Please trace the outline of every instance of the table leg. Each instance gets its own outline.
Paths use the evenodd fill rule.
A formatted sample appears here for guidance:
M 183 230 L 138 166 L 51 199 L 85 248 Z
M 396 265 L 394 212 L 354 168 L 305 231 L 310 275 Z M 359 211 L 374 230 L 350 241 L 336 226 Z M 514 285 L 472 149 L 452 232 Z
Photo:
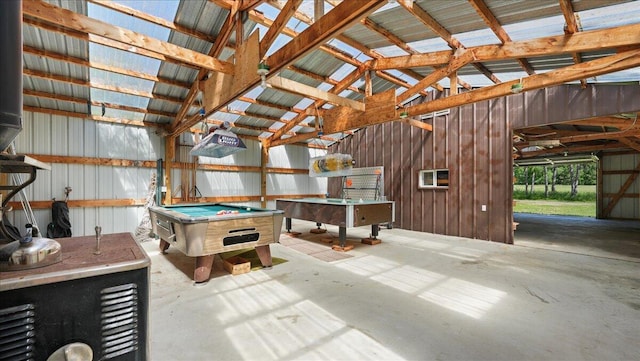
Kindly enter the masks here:
M 201 256 L 196 257 L 196 264 L 194 272 L 194 281 L 198 283 L 207 281 L 209 279 L 215 255 L 207 255 Z
M 327 232 L 326 231 L 326 229 L 321 229 L 322 223 L 316 222 L 316 229 L 312 229 L 311 228 L 310 233 L 318 234 Z
M 350 250 L 354 248 L 354 246 L 352 245 L 346 245 L 346 226 L 339 226 L 339 245 L 333 245 L 332 248 L 333 250 L 338 251 L 345 252 Z
M 170 243 L 166 241 L 161 239 L 160 242 L 159 247 L 161 251 L 162 254 L 166 254 L 166 250 L 170 247 Z
M 292 232 L 291 230 L 292 226 L 292 222 L 291 218 L 285 218 L 285 227 L 287 231 L 287 234 L 291 236 L 297 236 L 301 234 L 300 232 Z
M 263 267 L 264 268 L 271 268 L 272 266 L 272 258 L 269 245 L 261 245 L 263 246 L 259 246 L 255 247 L 256 252 L 260 260 Z
M 372 224 L 371 227 L 371 237 L 369 238 L 365 238 L 361 239 L 361 242 L 365 244 L 373 245 L 381 243 L 381 240 L 377 238 L 377 237 L 379 233 L 379 225 L 377 224 Z
M 345 247 L 346 243 L 346 227 L 339 226 L 339 239 L 340 245 L 343 249 Z

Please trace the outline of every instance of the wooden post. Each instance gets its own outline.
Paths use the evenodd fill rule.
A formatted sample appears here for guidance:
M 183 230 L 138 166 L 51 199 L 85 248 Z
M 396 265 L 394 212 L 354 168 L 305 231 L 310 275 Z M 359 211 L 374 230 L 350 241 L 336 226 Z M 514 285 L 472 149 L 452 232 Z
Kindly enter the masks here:
M 456 95 L 458 94 L 457 79 L 457 72 L 454 72 L 449 75 L 450 85 L 450 95 Z
M 175 143 L 177 136 L 166 136 L 165 139 L 165 160 L 164 164 L 165 168 L 164 172 L 165 178 L 165 184 L 166 190 L 164 204 L 168 205 L 172 204 L 172 200 L 171 169 L 173 168 L 173 164 L 175 156 Z
M 267 205 L 267 164 L 269 160 L 269 145 L 267 141 L 262 141 L 261 154 L 261 188 L 260 192 L 261 196 L 261 207 L 266 209 Z

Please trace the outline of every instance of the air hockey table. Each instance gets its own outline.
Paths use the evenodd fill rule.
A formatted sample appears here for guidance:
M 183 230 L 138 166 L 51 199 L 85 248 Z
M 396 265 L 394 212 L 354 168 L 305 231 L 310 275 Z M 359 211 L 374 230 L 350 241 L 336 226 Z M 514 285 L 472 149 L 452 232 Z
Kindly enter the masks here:
M 286 219 L 285 229 L 290 232 L 292 218 L 310 221 L 338 226 L 340 247 L 344 249 L 346 242 L 346 228 L 357 227 L 371 225 L 371 234 L 374 239 L 378 236 L 379 225 L 385 223 L 390 224 L 394 223 L 395 207 L 395 202 L 391 201 L 345 199 L 337 198 L 303 198 L 299 199 L 276 199 L 276 209 L 283 211 Z
M 163 253 L 172 245 L 189 257 L 196 257 L 196 266 L 194 272 L 194 282 L 203 282 L 209 279 L 215 254 L 242 249 L 255 248 L 263 267 L 271 267 L 272 261 L 269 245 L 279 241 L 283 218 L 283 212 L 281 211 L 219 203 L 197 203 L 149 207 L 153 233 L 160 237 L 160 248 Z

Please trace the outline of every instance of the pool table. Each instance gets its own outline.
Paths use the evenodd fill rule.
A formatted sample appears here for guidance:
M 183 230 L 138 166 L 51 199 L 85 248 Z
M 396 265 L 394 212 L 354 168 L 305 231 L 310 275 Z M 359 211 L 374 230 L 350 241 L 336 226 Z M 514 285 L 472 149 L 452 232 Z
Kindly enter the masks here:
M 188 256 L 196 257 L 196 265 L 194 273 L 194 282 L 206 282 L 209 278 L 215 254 L 247 248 L 255 248 L 263 267 L 271 267 L 272 261 L 269 244 L 279 241 L 283 218 L 283 211 L 273 210 L 219 203 L 197 203 L 149 207 L 153 233 L 160 237 L 160 248 L 163 253 L 172 245 Z
M 286 218 L 286 228 L 289 233 L 291 229 L 291 218 L 293 218 L 334 225 L 339 226 L 339 235 L 340 247 L 344 250 L 346 239 L 346 228 L 356 227 L 370 225 L 372 230 L 371 234 L 373 238 L 377 237 L 379 229 L 379 224 L 384 223 L 392 224 L 394 220 L 395 203 L 393 201 L 361 200 L 334 198 L 304 198 L 300 199 L 276 199 L 276 209 L 283 211 Z

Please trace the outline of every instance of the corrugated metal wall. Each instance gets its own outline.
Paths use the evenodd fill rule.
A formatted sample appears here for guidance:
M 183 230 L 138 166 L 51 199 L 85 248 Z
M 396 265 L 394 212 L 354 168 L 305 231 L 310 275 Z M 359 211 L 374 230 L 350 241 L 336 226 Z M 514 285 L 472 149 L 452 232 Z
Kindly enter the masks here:
M 165 156 L 164 140 L 156 135 L 153 128 L 145 128 L 38 113 L 23 112 L 24 128 L 16 139 L 16 152 L 27 154 L 122 159 L 141 161 L 155 161 Z M 146 199 L 154 168 L 103 166 L 75 164 L 51 163 L 51 171 L 39 171 L 35 183 L 25 188 L 29 201 L 46 201 L 54 198 L 64 200 L 64 187 L 72 186 L 71 200 L 128 199 Z M 125 207 L 94 207 L 70 208 L 73 236 L 95 235 L 94 226 L 101 225 L 104 233 L 133 232 L 143 218 L 143 206 Z M 203 196 L 260 195 L 260 172 L 218 172 L 197 170 L 197 185 Z M 269 173 L 267 180 L 267 195 L 326 194 L 326 179 L 312 178 L 304 174 L 287 174 Z M 307 169 L 310 157 L 324 155 L 326 151 L 297 146 L 284 146 L 271 149 L 268 167 Z M 260 144 L 255 141 L 246 141 L 247 151 L 221 159 L 201 158 L 203 163 L 227 164 L 241 166 L 260 166 Z M 34 213 L 39 226 L 43 231 L 51 220 L 51 209 L 35 209 Z M 16 210 L 10 213 L 10 222 L 22 228 L 26 221 L 23 210 Z M 177 160 L 187 160 L 190 145 L 177 149 Z M 181 170 L 175 168 L 172 172 L 173 185 L 180 185 Z M 275 207 L 274 202 L 270 202 L 269 207 Z M 250 206 L 260 206 L 258 202 Z
M 600 163 L 602 178 L 601 182 L 602 192 L 598 194 L 602 197 L 598 201 L 599 208 L 598 215 L 601 216 L 603 209 L 606 209 L 609 204 L 618 193 L 621 188 L 634 173 L 640 163 L 640 154 L 612 154 L 602 153 Z M 609 213 L 608 218 L 640 220 L 640 177 L 636 176 L 635 180 L 630 185 Z
M 569 121 L 573 120 L 586 119 L 602 116 L 608 116 L 616 114 L 636 112 L 640 111 L 640 85 L 616 85 L 602 84 L 596 85 L 592 84 L 584 89 L 577 85 L 565 85 L 525 92 L 507 97 L 509 101 L 509 115 L 514 129 Z
M 512 183 L 511 132 L 506 106 L 507 101 L 503 98 L 452 109 L 449 115 L 439 116 L 432 121 L 433 133 L 403 123 L 393 122 L 361 129 L 351 137 L 331 148 L 329 152 L 352 154 L 358 167 L 385 166 L 385 193 L 388 199 L 396 202 L 396 227 L 417 231 L 481 239 L 507 243 L 513 243 L 511 189 Z M 430 169 L 449 169 L 449 185 L 447 189 L 418 189 L 418 171 Z M 333 178 L 328 184 L 331 196 L 339 194 L 339 181 Z M 482 211 L 484 204 L 487 211 Z

